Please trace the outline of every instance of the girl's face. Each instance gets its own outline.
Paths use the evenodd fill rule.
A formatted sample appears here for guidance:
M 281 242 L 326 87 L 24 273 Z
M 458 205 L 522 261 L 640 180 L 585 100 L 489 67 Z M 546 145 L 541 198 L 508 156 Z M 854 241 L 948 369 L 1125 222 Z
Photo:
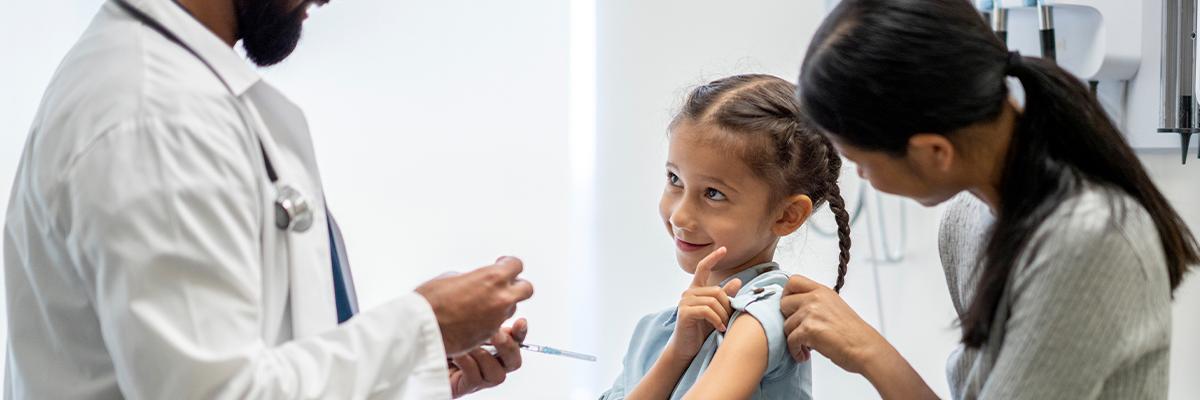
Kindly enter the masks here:
M 660 203 L 660 213 L 668 233 L 675 242 L 678 264 L 689 273 L 694 273 L 697 263 L 708 254 L 720 247 L 727 247 L 727 256 L 714 267 L 710 284 L 714 284 L 748 267 L 771 260 L 779 236 L 773 231 L 780 214 L 770 202 L 770 188 L 765 181 L 757 177 L 745 163 L 719 140 L 715 139 L 721 133 L 708 131 L 702 126 L 684 121 L 677 125 L 670 136 L 668 160 L 666 164 L 665 186 Z

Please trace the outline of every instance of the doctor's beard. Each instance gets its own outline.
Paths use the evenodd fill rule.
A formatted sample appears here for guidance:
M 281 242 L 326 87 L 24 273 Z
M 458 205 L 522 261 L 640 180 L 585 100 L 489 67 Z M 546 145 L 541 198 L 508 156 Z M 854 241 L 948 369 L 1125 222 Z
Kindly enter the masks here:
M 239 36 L 248 57 L 256 65 L 264 67 L 276 64 L 284 60 L 293 52 L 301 36 L 301 28 L 311 1 L 303 1 L 292 9 L 293 0 L 240 0 L 237 12 Z

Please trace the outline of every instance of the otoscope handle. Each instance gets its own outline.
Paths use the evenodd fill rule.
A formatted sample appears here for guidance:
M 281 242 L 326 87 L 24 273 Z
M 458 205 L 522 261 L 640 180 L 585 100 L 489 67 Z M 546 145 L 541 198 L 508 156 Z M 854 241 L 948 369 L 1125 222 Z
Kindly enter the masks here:
M 1042 54 L 1042 58 L 1052 61 L 1056 61 L 1056 50 L 1055 29 L 1048 29 L 1046 30 L 1040 30 L 1040 35 Z

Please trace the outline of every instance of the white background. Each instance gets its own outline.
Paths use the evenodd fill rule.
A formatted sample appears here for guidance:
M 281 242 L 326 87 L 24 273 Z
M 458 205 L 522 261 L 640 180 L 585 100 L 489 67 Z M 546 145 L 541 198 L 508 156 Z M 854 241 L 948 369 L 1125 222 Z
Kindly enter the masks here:
M 307 111 L 330 204 L 345 231 L 362 305 L 378 304 L 445 270 L 463 270 L 485 264 L 502 253 L 522 256 L 538 293 L 518 311 L 532 321 L 529 341 L 596 354 L 601 362 L 594 364 L 529 354 L 524 368 L 500 388 L 481 393 L 474 398 L 593 399 L 614 379 L 633 325 L 641 315 L 671 306 L 689 279 L 674 263 L 672 245 L 657 216 L 667 121 L 689 87 L 730 73 L 765 72 L 793 79 L 809 39 L 824 12 L 824 2 L 775 0 L 703 1 L 557 0 L 396 2 L 380 0 L 338 1 L 311 14 L 301 46 L 289 61 L 262 73 Z M 871 323 L 885 322 L 887 335 L 939 394 L 948 395 L 942 366 L 956 339 L 951 307 L 936 254 L 935 232 L 939 211 L 888 198 L 885 202 L 893 246 L 900 235 L 907 238 L 904 262 L 878 264 L 881 299 L 876 295 L 867 218 L 854 231 L 855 249 L 844 296 Z M 100 2 L 96 0 L 12 1 L 0 15 L 0 209 L 4 209 L 19 153 L 42 92 L 59 60 L 85 27 Z M 1176 295 L 1171 399 L 1200 398 L 1200 281 L 1193 276 Z M 1151 173 L 1193 229 L 1200 229 L 1200 165 L 1179 166 L 1177 152 L 1142 152 Z M 806 228 L 785 243 L 780 259 L 787 269 L 831 283 L 836 257 L 835 242 Z M 821 398 L 875 398 L 867 382 L 818 358 L 814 367 L 814 393 Z M 848 168 L 842 182 L 852 207 L 857 202 L 858 180 Z M 908 226 L 898 233 L 898 204 L 906 204 Z M 829 230 L 833 222 L 823 210 L 815 222 Z

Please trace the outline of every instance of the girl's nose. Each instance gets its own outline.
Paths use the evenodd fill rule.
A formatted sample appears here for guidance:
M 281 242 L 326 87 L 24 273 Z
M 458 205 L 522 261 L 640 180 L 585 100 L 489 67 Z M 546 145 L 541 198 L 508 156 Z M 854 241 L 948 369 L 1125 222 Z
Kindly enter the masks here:
M 689 231 L 695 229 L 695 219 L 689 201 L 681 200 L 674 208 L 669 219 L 670 222 L 675 228 Z

